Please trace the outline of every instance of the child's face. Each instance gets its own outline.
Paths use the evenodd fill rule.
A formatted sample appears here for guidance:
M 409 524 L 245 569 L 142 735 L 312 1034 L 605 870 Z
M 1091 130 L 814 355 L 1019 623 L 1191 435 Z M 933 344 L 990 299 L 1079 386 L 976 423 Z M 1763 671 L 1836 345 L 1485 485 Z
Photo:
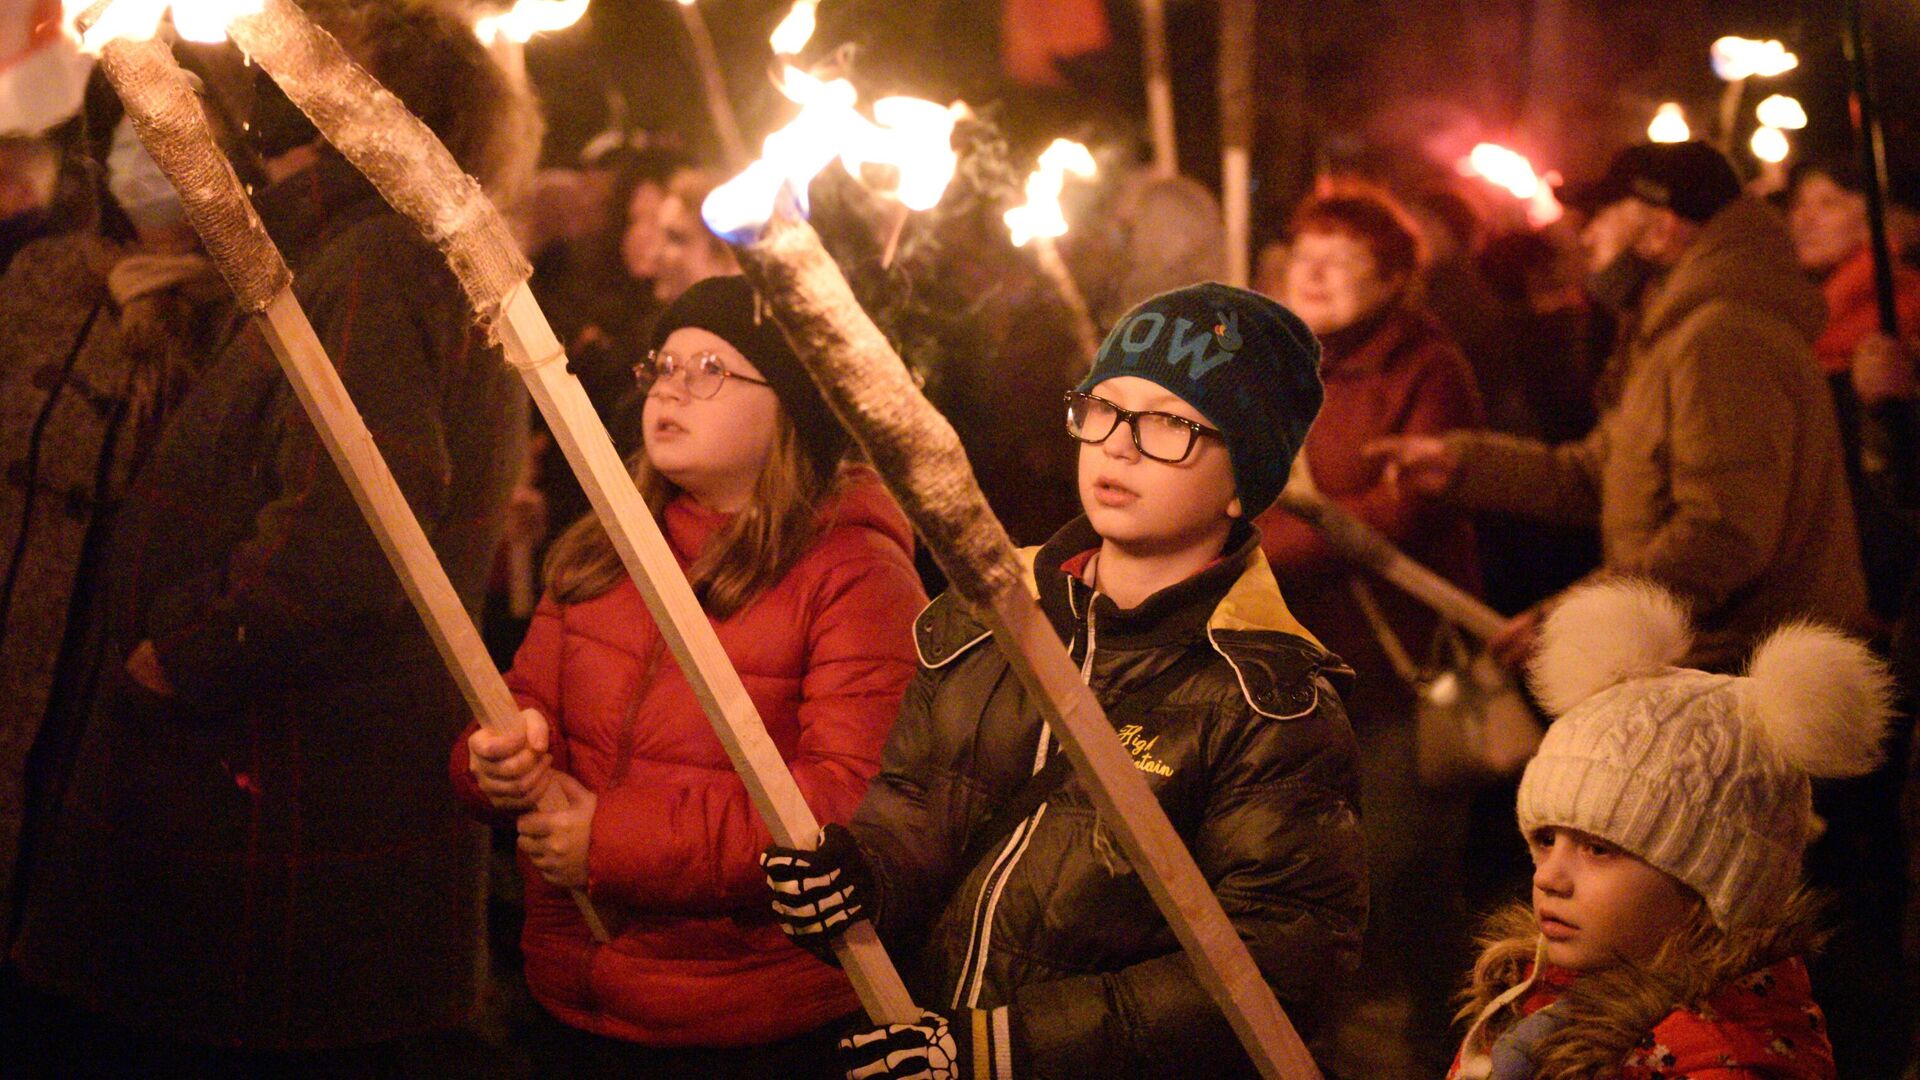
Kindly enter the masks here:
M 1095 531 L 1107 542 L 1144 556 L 1179 553 L 1205 542 L 1219 543 L 1219 535 L 1230 519 L 1240 515 L 1227 448 L 1219 438 L 1195 438 L 1190 454 L 1177 464 L 1145 458 L 1134 444 L 1131 424 L 1120 423 L 1101 444 L 1082 443 L 1079 449 L 1078 484 L 1081 503 Z M 1090 392 L 1125 410 L 1165 412 L 1211 427 L 1193 406 L 1154 382 L 1134 376 L 1120 376 L 1098 383 Z
M 1563 827 L 1545 826 L 1527 838 L 1535 869 L 1531 885 L 1534 914 L 1547 941 L 1547 961 L 1579 972 L 1616 966 L 1625 960 L 1648 961 L 1667 938 L 1685 924 L 1699 901 L 1697 895 L 1671 876 L 1594 835 Z
M 693 397 L 686 374 L 656 381 L 649 390 L 643 409 L 643 438 L 649 461 L 660 473 L 712 509 L 731 512 L 745 506 L 771 454 L 777 434 L 778 398 L 770 387 L 726 376 L 710 398 Z M 704 354 L 712 354 L 728 372 L 759 380 L 760 371 L 727 341 L 706 330 L 689 327 L 676 330 L 661 344 L 660 353 L 673 355 L 678 366 L 687 367 Z

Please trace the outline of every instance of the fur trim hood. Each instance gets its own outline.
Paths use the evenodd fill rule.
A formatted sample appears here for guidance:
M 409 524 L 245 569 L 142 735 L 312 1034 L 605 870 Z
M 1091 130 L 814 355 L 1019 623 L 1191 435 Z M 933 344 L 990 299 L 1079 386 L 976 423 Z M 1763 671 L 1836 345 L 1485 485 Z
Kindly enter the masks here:
M 1816 899 L 1802 890 L 1791 899 L 1778 923 L 1723 932 L 1704 917 L 1670 940 L 1652 962 L 1583 975 L 1549 967 L 1533 978 L 1538 931 L 1528 907 L 1516 904 L 1493 917 L 1461 1017 L 1478 1019 L 1450 1077 L 1475 1075 L 1470 1065 L 1521 1019 L 1552 1006 L 1562 1025 L 1532 1046 L 1530 1080 L 1586 1080 L 1594 1077 L 1645 1080 L 1711 1068 L 1764 1067 L 1768 1076 L 1832 1079 L 1833 1067 L 1823 1014 L 1812 1000 L 1803 959 L 1819 944 Z M 1532 984 L 1517 1003 L 1496 1007 L 1497 998 L 1521 984 Z

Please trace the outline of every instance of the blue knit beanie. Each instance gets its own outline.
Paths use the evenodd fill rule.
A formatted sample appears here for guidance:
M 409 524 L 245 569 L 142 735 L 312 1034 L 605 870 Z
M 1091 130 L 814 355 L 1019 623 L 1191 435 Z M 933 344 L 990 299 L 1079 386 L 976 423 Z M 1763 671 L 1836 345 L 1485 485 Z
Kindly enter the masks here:
M 1297 315 L 1264 295 L 1217 283 L 1202 283 L 1163 293 L 1140 304 L 1120 320 L 1106 338 L 1079 390 L 1085 392 L 1117 376 L 1136 376 L 1158 384 L 1184 400 L 1224 434 L 1243 515 L 1250 520 L 1269 507 L 1286 483 L 1293 461 L 1322 402 L 1319 343 Z

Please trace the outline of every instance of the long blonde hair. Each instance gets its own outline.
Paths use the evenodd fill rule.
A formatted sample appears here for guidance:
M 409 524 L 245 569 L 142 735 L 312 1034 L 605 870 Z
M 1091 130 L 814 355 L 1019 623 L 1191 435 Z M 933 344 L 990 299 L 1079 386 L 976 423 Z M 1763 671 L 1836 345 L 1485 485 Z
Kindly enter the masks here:
M 690 581 L 706 612 L 720 620 L 737 613 L 783 577 L 819 536 L 817 516 L 820 504 L 839 487 L 839 471 L 819 468 L 803 449 L 796 427 L 783 407 L 775 412 L 775 441 L 749 501 L 707 545 L 687 572 Z M 549 591 L 562 603 L 579 603 L 607 593 L 628 575 L 601 521 L 591 511 L 569 527 L 553 544 L 543 565 Z M 651 466 L 642 447 L 627 462 L 640 494 L 656 520 L 662 520 L 666 506 L 683 491 Z
M 1725 929 L 1715 924 L 1705 900 L 1697 898 L 1688 916 L 1651 959 L 1581 975 L 1556 1006 L 1568 1023 L 1540 1041 L 1532 1054 L 1535 1080 L 1575 1080 L 1616 1075 L 1627 1054 L 1675 1009 L 1698 1005 L 1733 979 L 1818 948 L 1824 937 L 1816 924 L 1821 900 L 1804 888 L 1796 892 L 1773 922 L 1760 926 Z M 1530 906 L 1517 902 L 1491 916 L 1480 939 L 1483 950 L 1464 993 L 1458 1019 L 1470 1024 L 1502 994 L 1525 978 L 1540 934 Z M 1484 1051 L 1518 1017 L 1510 1005 L 1505 1014 L 1489 1021 L 1479 1048 Z

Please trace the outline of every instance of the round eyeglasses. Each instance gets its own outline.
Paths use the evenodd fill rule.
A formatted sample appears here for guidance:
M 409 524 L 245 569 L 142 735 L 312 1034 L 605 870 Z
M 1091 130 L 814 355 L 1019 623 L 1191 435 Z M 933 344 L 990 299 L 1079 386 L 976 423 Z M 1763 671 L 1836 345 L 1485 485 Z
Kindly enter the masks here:
M 710 399 L 716 396 L 729 379 L 737 379 L 754 385 L 771 386 L 766 380 L 728 369 L 718 354 L 710 351 L 697 352 L 685 358 L 660 350 L 651 350 L 645 359 L 634 366 L 634 376 L 643 393 L 650 394 L 655 386 L 680 374 L 684 374 L 684 387 L 689 396 L 696 399 Z
M 1065 395 L 1068 434 L 1087 444 L 1103 444 L 1121 423 L 1129 423 L 1133 444 L 1143 457 L 1175 465 L 1189 457 L 1197 440 L 1203 436 L 1224 441 L 1224 436 L 1219 430 L 1173 414 L 1157 411 L 1131 411 L 1097 396 L 1079 391 L 1070 391 Z

